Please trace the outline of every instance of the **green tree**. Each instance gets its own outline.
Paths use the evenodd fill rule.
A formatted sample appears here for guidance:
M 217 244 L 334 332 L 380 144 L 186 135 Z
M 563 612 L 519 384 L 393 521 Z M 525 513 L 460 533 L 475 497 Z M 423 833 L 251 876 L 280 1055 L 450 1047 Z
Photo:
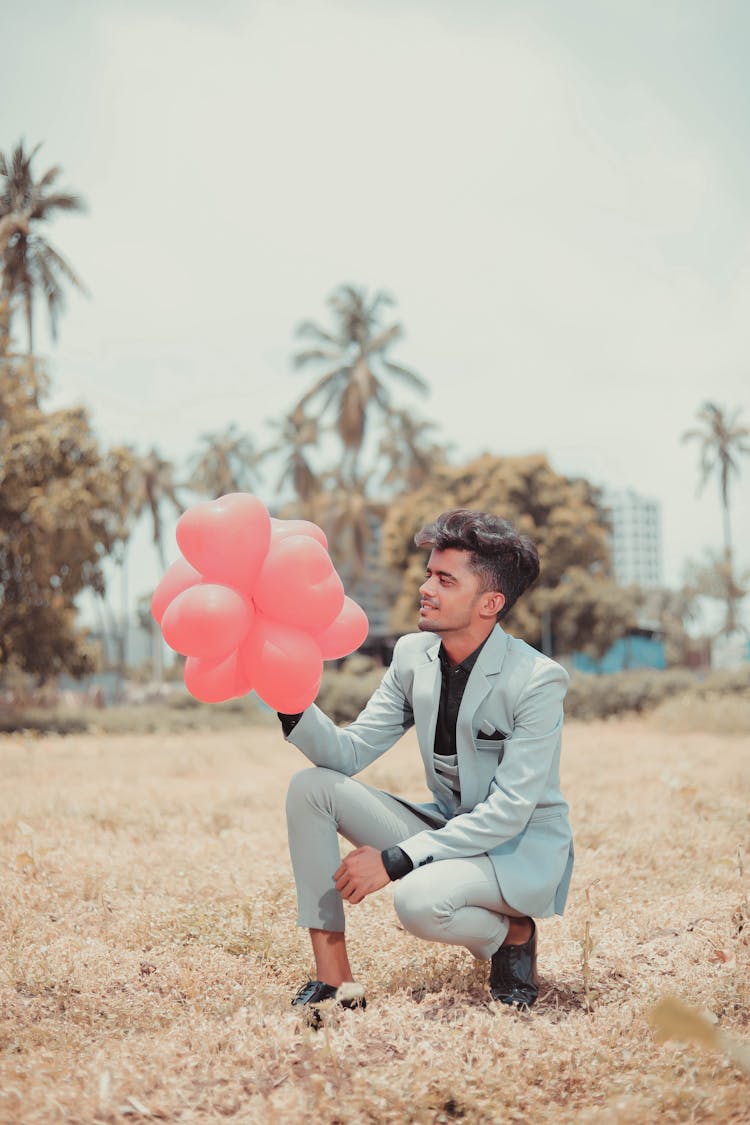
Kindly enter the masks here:
M 258 452 L 251 436 L 240 431 L 236 424 L 232 423 L 219 433 L 206 433 L 201 436 L 202 447 L 192 460 L 188 487 L 196 493 L 208 496 L 214 499 L 233 492 L 250 491 L 258 479 L 257 469 L 262 457 Z
M 0 400 L 3 409 L 0 424 L 0 667 L 11 665 L 43 679 L 64 670 L 79 676 L 93 670 L 96 657 L 85 632 L 78 626 L 75 599 L 85 589 L 103 593 L 102 561 L 115 545 L 123 529 L 116 513 L 122 482 L 94 436 L 85 410 L 78 408 L 45 412 L 38 402 L 45 392 L 35 367 L 11 353 L 7 331 L 7 304 L 0 312 Z
M 716 553 L 708 551 L 700 561 L 692 560 L 687 563 L 685 571 L 685 587 L 693 599 L 703 598 L 722 603 L 728 608 L 724 624 L 717 634 L 734 632 L 737 626 L 737 608 L 747 594 L 750 574 L 737 575 L 730 555 Z
M 384 464 L 383 485 L 394 487 L 398 492 L 411 491 L 422 486 L 436 466 L 446 463 L 449 446 L 445 443 L 436 440 L 434 436 L 437 426 L 431 421 L 416 417 L 413 412 L 399 409 L 391 412 L 385 420 L 385 431 L 379 444 L 378 453 Z
M 312 463 L 311 452 L 317 447 L 319 439 L 319 423 L 302 408 L 296 407 L 279 422 L 275 421 L 271 424 L 278 434 L 269 447 L 264 451 L 263 456 L 283 455 L 281 472 L 277 482 L 277 489 L 282 492 L 290 486 L 296 499 L 296 514 L 304 518 L 315 519 L 312 509 L 315 498 L 321 490 L 321 481 Z
M 163 458 L 156 448 L 152 447 L 145 455 L 140 455 L 131 447 L 119 451 L 119 455 L 129 462 L 125 471 L 125 485 L 120 510 L 127 526 L 132 530 L 146 512 L 150 518 L 152 538 L 161 571 L 165 570 L 167 566 L 164 544 L 164 506 L 170 507 L 179 515 L 185 510 L 178 493 L 179 487 L 176 481 L 176 471 L 174 463 Z
M 413 546 L 414 533 L 446 509 L 458 507 L 489 511 L 508 519 L 522 532 L 532 536 L 540 555 L 542 577 L 512 608 L 503 626 L 537 647 L 542 647 L 546 614 L 553 652 L 585 651 L 598 658 L 634 623 L 634 592 L 617 586 L 609 576 L 609 555 L 606 526 L 595 489 L 584 479 L 569 479 L 556 473 L 543 455 L 504 458 L 485 454 L 461 467 L 444 466 L 433 471 L 422 488 L 391 504 L 384 525 L 384 556 L 389 565 L 403 574 L 403 585 L 393 613 L 396 631 L 414 630 L 418 588 L 424 576 L 425 552 Z
M 39 230 L 58 213 L 82 212 L 86 207 L 80 195 L 54 187 L 62 169 L 55 165 L 36 180 L 31 166 L 41 145 L 27 152 L 22 140 L 9 155 L 0 152 L 0 225 L 0 250 L 2 270 L 0 281 L 0 297 L 10 301 L 11 311 L 16 303 L 20 304 L 26 321 L 28 356 L 34 353 L 34 300 L 38 295 L 46 302 L 53 339 L 57 337 L 58 318 L 64 306 L 64 286 L 70 284 L 84 292 L 84 286 L 70 265 Z
M 738 586 L 734 574 L 729 495 L 731 479 L 740 472 L 740 457 L 750 455 L 750 428 L 739 423 L 741 409 L 730 412 L 707 400 L 696 413 L 700 426 L 683 433 L 682 441 L 698 441 L 700 445 L 700 470 L 699 493 L 713 474 L 718 477 L 721 501 L 724 543 L 723 585 L 727 612 L 725 626 L 726 633 L 734 632 L 737 627 Z

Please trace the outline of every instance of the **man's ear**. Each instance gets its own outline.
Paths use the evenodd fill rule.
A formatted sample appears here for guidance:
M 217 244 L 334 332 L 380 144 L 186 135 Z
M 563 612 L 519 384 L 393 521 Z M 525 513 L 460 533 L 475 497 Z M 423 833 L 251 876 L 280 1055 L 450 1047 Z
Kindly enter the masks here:
M 503 609 L 506 599 L 504 595 L 498 591 L 490 591 L 483 595 L 480 607 L 480 612 L 482 616 L 491 617 L 496 617 L 499 612 Z

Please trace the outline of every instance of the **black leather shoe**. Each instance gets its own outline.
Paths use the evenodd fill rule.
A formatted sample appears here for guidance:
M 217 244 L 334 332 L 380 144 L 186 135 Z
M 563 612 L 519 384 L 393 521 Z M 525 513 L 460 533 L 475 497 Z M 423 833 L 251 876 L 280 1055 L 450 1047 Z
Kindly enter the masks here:
M 537 958 L 536 954 L 537 932 L 535 924 L 532 919 L 532 935 L 523 945 L 502 945 L 491 958 L 490 989 L 493 998 L 511 1006 L 516 1005 L 520 1008 L 530 1008 L 538 997 Z
M 292 1001 L 292 1006 L 302 1006 L 308 1023 L 314 1028 L 318 1028 L 321 1023 L 321 1014 L 316 1005 L 327 1001 L 338 1000 L 337 1006 L 348 1009 L 366 1008 L 366 1000 L 364 995 L 351 997 L 345 995 L 337 1000 L 339 988 L 318 980 L 310 980 L 299 988 Z M 345 994 L 349 981 L 340 987 Z

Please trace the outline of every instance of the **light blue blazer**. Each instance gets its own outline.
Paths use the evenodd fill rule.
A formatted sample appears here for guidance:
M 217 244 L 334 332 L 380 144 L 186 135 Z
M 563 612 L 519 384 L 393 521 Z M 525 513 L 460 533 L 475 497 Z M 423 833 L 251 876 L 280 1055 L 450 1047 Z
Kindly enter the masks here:
M 439 658 L 440 638 L 430 632 L 405 635 L 396 644 L 391 665 L 364 710 L 351 725 L 339 729 L 315 704 L 306 710 L 288 738 L 313 763 L 351 776 L 361 771 L 387 751 L 409 728 L 415 726 L 433 803 L 421 804 L 397 797 L 433 825 L 399 843 L 416 867 L 432 861 L 488 854 L 495 868 L 501 893 L 509 905 L 529 916 L 544 917 L 564 912 L 575 855 L 567 805 L 561 793 L 559 775 L 563 705 L 569 677 L 563 668 L 525 643 L 508 635 L 496 624 L 468 678 L 457 721 L 456 739 L 460 801 L 434 767 L 434 742 L 442 678 Z

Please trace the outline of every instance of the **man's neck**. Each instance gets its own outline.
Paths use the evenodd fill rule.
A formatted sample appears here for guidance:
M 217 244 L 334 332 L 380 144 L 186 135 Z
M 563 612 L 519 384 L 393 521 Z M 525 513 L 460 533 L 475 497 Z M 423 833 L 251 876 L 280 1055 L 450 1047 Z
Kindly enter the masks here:
M 455 666 L 459 664 L 484 643 L 494 629 L 495 621 L 485 632 L 473 631 L 469 633 L 449 633 L 441 637 L 443 648 L 451 664 Z

